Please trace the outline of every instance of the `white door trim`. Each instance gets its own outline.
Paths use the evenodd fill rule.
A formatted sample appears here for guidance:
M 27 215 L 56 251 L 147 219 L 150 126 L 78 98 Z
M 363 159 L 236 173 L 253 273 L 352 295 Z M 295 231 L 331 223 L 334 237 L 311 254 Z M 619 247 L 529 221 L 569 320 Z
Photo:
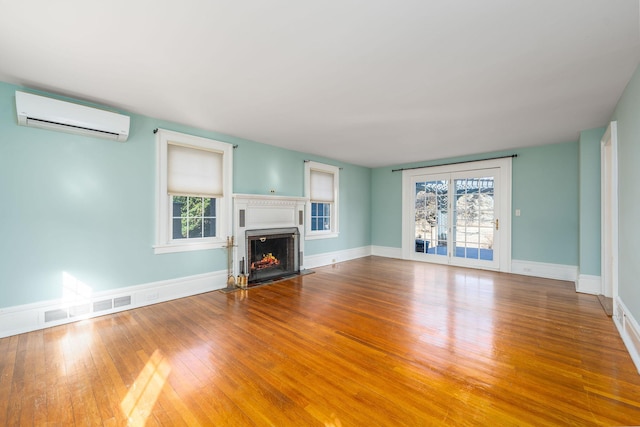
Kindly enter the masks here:
M 602 286 L 601 293 L 608 297 L 612 297 L 614 302 L 614 313 L 616 313 L 615 306 L 618 294 L 618 192 L 617 121 L 611 121 L 601 141 L 601 266 Z
M 500 220 L 499 243 L 500 247 L 499 260 L 499 271 L 506 272 L 511 272 L 511 231 L 512 157 L 455 164 L 403 170 L 402 187 L 402 259 L 412 259 L 412 252 L 415 246 L 415 239 L 411 214 L 414 201 L 414 189 L 411 184 L 413 177 L 421 175 L 431 175 L 469 171 L 494 168 L 499 168 L 501 186 L 499 190 L 500 204 L 500 212 L 495 213 Z

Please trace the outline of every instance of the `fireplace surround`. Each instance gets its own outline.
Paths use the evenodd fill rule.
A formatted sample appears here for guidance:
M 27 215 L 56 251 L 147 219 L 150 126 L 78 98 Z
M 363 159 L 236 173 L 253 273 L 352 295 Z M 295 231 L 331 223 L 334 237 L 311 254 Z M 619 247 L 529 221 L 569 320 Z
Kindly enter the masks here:
M 244 274 L 248 275 L 248 281 L 249 285 L 300 273 L 304 268 L 303 264 L 304 242 L 304 218 L 305 198 L 297 197 L 236 194 L 234 198 L 234 233 L 237 245 L 234 249 L 233 275 Z

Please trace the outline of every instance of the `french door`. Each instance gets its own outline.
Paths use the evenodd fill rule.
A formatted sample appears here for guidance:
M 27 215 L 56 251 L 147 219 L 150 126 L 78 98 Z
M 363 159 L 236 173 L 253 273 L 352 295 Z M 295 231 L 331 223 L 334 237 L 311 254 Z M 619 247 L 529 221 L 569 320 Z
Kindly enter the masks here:
M 493 167 L 489 164 L 471 169 L 463 170 L 452 168 L 431 168 L 414 171 L 407 171 L 404 181 L 405 193 L 403 231 L 403 252 L 408 259 L 495 270 L 508 270 L 508 266 L 500 264 L 509 257 L 502 256 L 501 250 L 510 250 L 510 243 L 503 249 L 504 231 L 508 236 L 510 222 L 509 217 L 510 207 L 505 209 L 508 200 L 503 200 L 503 184 L 504 174 L 500 167 Z

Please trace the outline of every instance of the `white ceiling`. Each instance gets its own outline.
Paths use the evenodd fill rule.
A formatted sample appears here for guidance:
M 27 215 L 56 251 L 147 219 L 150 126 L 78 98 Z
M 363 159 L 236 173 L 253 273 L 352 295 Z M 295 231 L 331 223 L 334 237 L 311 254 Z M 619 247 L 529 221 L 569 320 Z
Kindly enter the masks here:
M 108 0 L 0 0 L 0 80 L 243 138 L 370 167 L 384 166 L 476 153 L 577 140 L 579 131 L 605 125 L 640 58 L 639 0 L 265 0 Z

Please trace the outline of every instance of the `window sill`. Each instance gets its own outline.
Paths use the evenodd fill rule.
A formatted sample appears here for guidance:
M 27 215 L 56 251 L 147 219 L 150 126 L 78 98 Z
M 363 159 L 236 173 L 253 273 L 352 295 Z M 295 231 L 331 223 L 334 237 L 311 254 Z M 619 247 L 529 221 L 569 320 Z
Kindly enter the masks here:
M 321 232 L 323 233 L 311 232 L 307 231 L 305 235 L 305 240 L 327 239 L 328 238 L 336 238 L 339 236 L 339 232 Z
M 227 245 L 225 241 L 207 241 L 209 242 L 185 243 L 174 243 L 161 245 L 157 245 L 153 246 L 154 254 L 161 254 L 181 252 L 204 250 L 223 248 Z

